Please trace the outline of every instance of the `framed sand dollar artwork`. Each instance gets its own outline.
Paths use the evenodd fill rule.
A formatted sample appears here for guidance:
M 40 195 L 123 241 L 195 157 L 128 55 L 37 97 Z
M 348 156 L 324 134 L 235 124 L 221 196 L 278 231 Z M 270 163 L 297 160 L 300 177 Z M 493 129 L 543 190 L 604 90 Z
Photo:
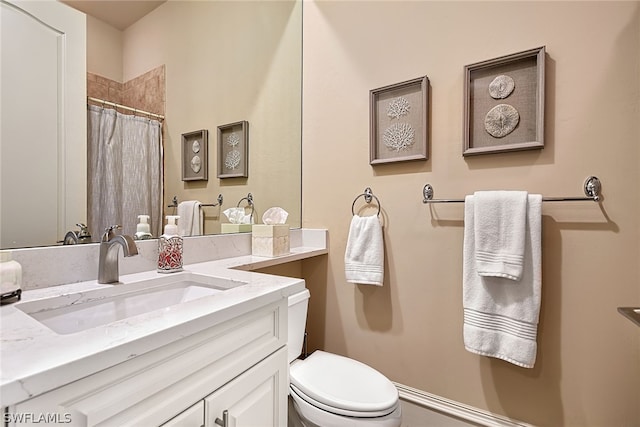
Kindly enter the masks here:
M 182 134 L 182 181 L 208 180 L 208 130 L 200 130 Z
M 465 66 L 464 131 L 463 156 L 483 154 L 544 148 L 545 46 L 528 50 Z

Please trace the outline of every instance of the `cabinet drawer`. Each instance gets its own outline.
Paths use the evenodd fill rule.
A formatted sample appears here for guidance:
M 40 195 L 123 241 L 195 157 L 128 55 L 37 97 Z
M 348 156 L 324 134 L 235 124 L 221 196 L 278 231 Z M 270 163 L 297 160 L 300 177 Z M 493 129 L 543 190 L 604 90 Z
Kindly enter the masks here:
M 161 427 L 204 427 L 204 402 L 200 401 L 194 405 L 162 425 Z

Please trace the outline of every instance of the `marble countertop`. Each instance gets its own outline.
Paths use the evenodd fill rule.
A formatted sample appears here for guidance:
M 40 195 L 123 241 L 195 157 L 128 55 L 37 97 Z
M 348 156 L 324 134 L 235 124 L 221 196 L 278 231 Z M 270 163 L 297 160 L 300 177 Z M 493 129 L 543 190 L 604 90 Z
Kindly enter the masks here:
M 18 308 L 19 303 L 1 306 L 0 311 L 0 397 L 2 407 L 17 403 L 158 348 L 174 341 L 286 297 L 304 289 L 304 280 L 258 273 L 249 270 L 300 260 L 326 253 L 326 247 L 293 247 L 290 254 L 272 258 L 245 255 L 185 265 L 184 270 L 192 272 L 247 283 L 223 292 L 150 312 L 71 334 L 61 335 L 54 332 Z M 93 280 L 25 291 L 21 302 L 88 291 L 117 285 L 102 285 Z M 120 284 L 168 276 L 153 271 L 120 275 Z

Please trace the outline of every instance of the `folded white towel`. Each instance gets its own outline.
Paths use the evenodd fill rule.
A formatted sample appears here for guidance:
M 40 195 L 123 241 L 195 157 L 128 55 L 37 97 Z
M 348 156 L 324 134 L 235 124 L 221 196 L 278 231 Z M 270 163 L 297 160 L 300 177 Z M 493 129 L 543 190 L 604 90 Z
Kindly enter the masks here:
M 520 280 L 522 274 L 525 243 L 525 229 L 527 214 L 527 191 L 481 191 L 474 194 L 475 244 L 475 256 L 477 271 L 480 276 L 489 276 L 502 277 L 514 280 Z
M 478 274 L 475 259 L 476 244 L 475 239 L 474 196 L 467 196 L 465 200 L 465 208 L 463 272 L 464 346 L 469 351 L 481 355 L 499 358 L 525 368 L 532 368 L 535 362 L 537 349 L 537 328 L 539 317 L 541 294 L 541 215 L 542 199 L 540 195 L 528 195 L 528 202 L 525 239 L 524 264 L 520 282 L 515 286 L 511 280 L 500 277 L 483 277 Z
M 362 217 L 354 215 L 351 222 L 345 254 L 345 273 L 347 281 L 351 283 L 364 284 L 368 284 L 382 286 L 384 278 L 384 248 L 383 241 L 382 226 L 377 216 L 368 216 Z
M 179 204 L 177 213 L 180 218 L 178 221 L 178 231 L 181 236 L 197 236 L 203 234 L 203 225 L 204 221 L 202 209 L 200 208 L 201 202 L 194 200 L 181 202 Z

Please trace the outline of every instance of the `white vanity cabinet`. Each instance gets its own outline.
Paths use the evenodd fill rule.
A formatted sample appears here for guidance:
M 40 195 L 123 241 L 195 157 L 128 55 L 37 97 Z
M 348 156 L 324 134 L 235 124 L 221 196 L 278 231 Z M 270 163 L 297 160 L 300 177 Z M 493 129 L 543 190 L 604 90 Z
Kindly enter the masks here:
M 162 425 L 162 427 L 214 427 L 218 426 L 227 427 L 232 425 L 238 427 L 281 426 L 287 425 L 287 421 L 281 407 L 282 402 L 286 403 L 287 383 L 287 350 L 283 348 L 270 356 L 199 402 Z M 284 384 L 285 396 L 281 396 Z
M 283 348 L 251 369 L 209 396 L 205 400 L 205 426 L 212 427 L 219 425 L 226 427 L 233 426 L 242 427 L 283 426 L 287 425 L 286 412 L 288 389 L 288 376 L 287 349 Z M 284 387 L 284 396 L 281 394 Z
M 221 424 L 225 410 L 231 425 L 241 427 L 286 425 L 288 370 L 286 345 L 287 335 L 287 299 L 282 298 L 275 302 L 259 307 L 248 307 L 246 313 L 217 324 L 142 355 L 131 354 L 130 359 L 117 365 L 23 402 L 11 406 L 5 418 L 10 426 L 41 425 L 43 417 L 50 421 L 45 425 L 84 426 L 165 426 L 214 427 Z
M 162 425 L 161 427 L 193 427 L 204 426 L 204 421 L 205 417 L 204 412 L 204 401 L 200 401 L 188 409 L 187 409 L 170 420 Z

